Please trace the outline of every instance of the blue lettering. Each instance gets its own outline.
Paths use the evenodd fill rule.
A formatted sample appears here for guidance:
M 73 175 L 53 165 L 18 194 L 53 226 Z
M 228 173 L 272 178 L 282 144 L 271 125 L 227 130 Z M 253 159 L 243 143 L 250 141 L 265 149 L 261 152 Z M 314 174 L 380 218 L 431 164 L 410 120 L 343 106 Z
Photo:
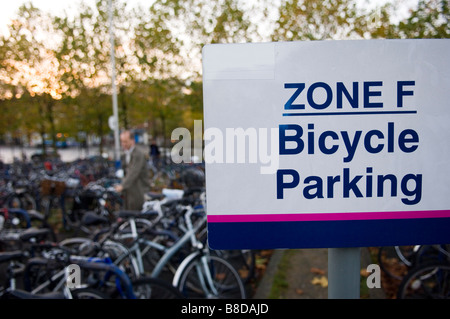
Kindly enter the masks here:
M 315 109 L 324 109 L 328 107 L 331 103 L 333 96 L 332 91 L 329 85 L 323 82 L 319 82 L 312 84 L 309 88 L 307 92 L 307 100 L 310 106 Z M 321 88 L 325 89 L 326 94 L 326 98 L 325 102 L 321 104 L 317 104 L 314 100 L 313 96 L 315 88 Z
M 284 195 L 283 190 L 286 188 L 295 188 L 299 183 L 300 177 L 297 171 L 292 169 L 281 169 L 277 170 L 277 199 L 283 199 Z M 293 181 L 289 182 L 284 182 L 284 178 L 285 174 L 287 176 L 291 176 Z
M 313 183 L 314 184 L 305 187 L 303 191 L 303 194 L 304 198 L 308 199 L 319 198 L 323 198 L 323 182 L 321 178 L 317 176 L 310 176 L 305 179 L 305 184 Z
M 307 100 L 312 109 L 321 110 L 328 108 L 333 101 L 333 91 L 330 85 L 324 82 L 315 82 L 310 85 L 307 90 Z M 352 82 L 352 92 L 351 94 L 343 82 L 336 82 L 336 109 L 343 109 L 344 99 L 344 95 L 351 108 L 356 109 L 359 107 L 359 82 Z M 363 108 L 383 108 L 383 103 L 381 102 L 373 101 L 372 98 L 377 97 L 382 97 L 382 90 L 376 90 L 376 87 L 383 87 L 383 81 L 365 81 L 363 84 Z M 284 89 L 296 89 L 284 106 L 284 110 L 305 110 L 305 104 L 294 104 L 295 101 L 306 88 L 306 83 L 284 83 Z M 402 108 L 404 105 L 404 96 L 414 96 L 414 90 L 404 88 L 410 86 L 415 86 L 415 81 L 397 81 L 397 108 Z M 326 97 L 324 103 L 318 103 L 314 96 L 314 92 L 319 88 L 323 89 Z
M 354 195 L 357 198 L 370 198 L 374 196 L 374 190 L 377 191 L 376 197 L 397 197 L 398 189 L 398 185 L 404 197 L 400 201 L 406 205 L 415 205 L 421 201 L 422 191 L 422 174 L 406 174 L 402 179 L 399 186 L 397 182 L 397 176 L 390 174 L 373 176 L 373 167 L 366 167 L 366 175 L 351 175 L 350 168 L 343 168 L 341 184 L 341 175 L 321 177 L 319 176 L 307 176 L 304 180 L 300 180 L 300 173 L 293 169 L 279 169 L 277 172 L 277 199 L 284 199 L 284 190 L 298 188 L 297 195 L 301 195 L 306 199 L 321 199 L 325 197 L 324 191 L 326 190 L 326 198 L 334 198 L 335 194 L 335 187 L 342 185 L 342 190 L 343 198 L 349 198 Z M 383 192 L 385 187 L 388 189 L 387 193 Z
M 345 86 L 342 82 L 337 82 L 337 95 L 336 93 L 337 99 L 337 107 L 338 109 L 342 108 L 342 98 L 343 92 L 346 97 L 352 108 L 358 108 L 359 103 L 358 102 L 358 82 L 353 82 L 353 97 L 351 97 L 348 91 Z
M 397 86 L 397 107 L 399 108 L 403 107 L 403 96 L 413 96 L 414 92 L 412 91 L 404 91 L 403 88 L 405 86 L 413 86 L 415 85 L 415 81 L 398 81 Z
M 381 139 L 385 138 L 384 137 L 383 133 L 381 131 L 377 130 L 371 130 L 366 134 L 364 139 L 364 143 L 366 150 L 370 153 L 379 153 L 384 148 L 384 144 L 379 143 L 376 147 L 372 147 L 371 142 L 371 140 L 372 136 L 376 136 Z
M 394 152 L 394 124 L 393 122 L 389 122 L 388 125 L 388 152 L 390 153 Z
M 294 109 L 304 109 L 306 105 L 302 104 L 293 104 L 293 103 L 297 97 L 298 97 L 305 87 L 305 83 L 285 83 L 283 88 L 295 88 L 296 90 L 294 93 L 290 98 L 285 104 L 284 108 L 287 110 Z
M 397 196 L 397 179 L 395 175 L 391 174 L 386 174 L 388 175 L 379 175 L 377 179 L 378 184 L 377 191 L 377 197 L 383 197 L 384 195 L 384 182 L 388 179 L 391 183 L 391 196 Z
M 341 131 L 342 136 L 344 143 L 345 144 L 348 156 L 344 158 L 344 162 L 350 162 L 353 158 L 356 151 L 357 146 L 362 133 L 362 131 L 356 131 L 354 137 L 353 142 L 351 142 L 347 131 Z
M 338 145 L 334 144 L 331 148 L 327 148 L 325 144 L 325 139 L 328 137 L 332 138 L 334 140 L 338 140 L 339 138 L 338 134 L 333 131 L 325 131 L 320 135 L 318 143 L 319 145 L 319 149 L 320 149 L 322 153 L 329 155 L 330 154 L 334 154 L 338 149 L 339 148 Z
M 387 122 L 387 132 L 375 129 L 363 134 L 363 130 L 358 130 L 353 133 L 346 131 L 337 132 L 328 130 L 318 134 L 318 139 L 316 140 L 315 126 L 312 122 L 307 125 L 308 130 L 305 139 L 302 139 L 304 131 L 301 125 L 293 124 L 285 124 L 279 125 L 279 155 L 294 155 L 302 153 L 306 149 L 308 155 L 314 155 L 316 149 L 315 145 L 317 144 L 319 151 L 323 154 L 330 155 L 338 152 L 339 148 L 344 148 L 347 154 L 343 159 L 344 163 L 351 162 L 356 154 L 360 141 L 365 150 L 369 153 L 374 154 L 379 153 L 386 149 L 388 153 L 394 153 L 395 143 L 398 143 L 398 148 L 405 153 L 411 153 L 418 149 L 419 135 L 414 129 L 405 129 L 395 136 L 395 122 Z
M 403 131 L 402 131 L 399 136 L 399 147 L 403 152 L 408 153 L 414 152 L 418 147 L 418 145 L 412 145 L 409 147 L 405 144 L 408 143 L 418 143 L 419 141 L 419 137 L 416 131 L 415 131 L 411 129 L 407 129 Z M 410 136 L 409 138 L 407 137 Z
M 381 108 L 383 107 L 383 103 L 379 102 L 370 102 L 370 97 L 375 96 L 382 96 L 381 91 L 371 91 L 370 88 L 373 87 L 378 86 L 382 86 L 383 82 L 379 81 L 372 81 L 370 82 L 364 82 L 364 108 Z
M 422 191 L 422 174 L 416 174 L 418 175 L 410 174 L 406 174 L 402 180 L 401 185 L 401 189 L 404 195 L 409 196 L 414 196 L 414 198 L 410 200 L 411 199 L 404 198 L 401 200 L 404 204 L 409 205 L 413 205 L 419 203 L 421 199 Z M 413 190 L 408 189 L 408 182 L 411 180 L 415 182 Z
M 350 195 L 350 190 L 351 192 L 352 190 L 356 197 L 363 197 L 363 196 L 357 185 L 357 184 L 362 177 L 362 175 L 356 175 L 351 181 L 350 178 L 350 172 L 349 168 L 344 168 L 343 177 L 343 197 L 347 199 Z
M 286 155 L 299 154 L 304 148 L 304 143 L 301 138 L 303 131 L 302 127 L 298 125 L 292 124 L 288 124 L 284 125 L 279 125 L 279 155 Z M 294 148 L 286 148 L 286 142 L 294 142 L 297 146 Z M 295 131 L 295 135 L 286 135 L 286 131 Z

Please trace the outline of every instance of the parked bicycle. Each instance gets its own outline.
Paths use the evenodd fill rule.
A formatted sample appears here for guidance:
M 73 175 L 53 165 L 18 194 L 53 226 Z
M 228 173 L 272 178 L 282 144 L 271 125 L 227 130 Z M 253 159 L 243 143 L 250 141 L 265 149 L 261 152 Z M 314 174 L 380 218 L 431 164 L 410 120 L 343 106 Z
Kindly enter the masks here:
M 176 231 L 165 228 L 155 228 L 159 225 L 163 225 L 162 220 L 167 224 L 167 219 L 161 219 L 158 224 L 154 223 L 143 227 L 139 232 L 136 222 L 136 218 L 143 219 L 143 212 L 120 212 L 119 217 L 126 220 L 128 227 L 122 229 L 117 225 L 111 229 L 100 243 L 81 238 L 72 238 L 63 242 L 64 245 L 71 245 L 75 242 L 82 248 L 93 247 L 107 243 L 111 245 L 112 240 L 126 240 L 127 250 L 123 249 L 123 254 L 114 259 L 114 263 L 121 264 L 125 260 L 130 260 L 127 264 L 134 265 L 133 269 L 138 276 L 145 276 L 148 272 L 152 278 L 163 278 L 162 274 L 172 274 L 172 284 L 180 290 L 186 298 L 246 298 L 246 293 L 244 283 L 235 268 L 226 260 L 219 256 L 212 254 L 207 246 L 197 237 L 200 229 L 204 228 L 206 224 L 206 215 L 204 210 L 195 210 L 192 206 L 180 201 L 173 213 L 172 218 L 178 219 L 176 223 L 168 224 L 181 226 Z M 121 232 L 115 232 L 120 228 Z
M 435 245 L 431 246 L 421 246 L 422 255 L 419 250 L 415 266 L 410 269 L 400 282 L 397 294 L 397 299 L 450 299 L 450 251 L 446 245 Z
M 442 245 L 420 245 L 402 246 L 382 247 L 379 249 L 378 258 L 381 269 L 390 277 L 398 280 L 397 299 L 427 299 L 431 298 L 446 299 L 450 298 L 450 245 L 440 244 Z
M 30 230 L 26 236 L 21 233 L 20 240 L 29 244 L 26 249 L 0 253 L 0 262 L 9 262 L 6 283 L 0 290 L 2 298 L 19 298 L 23 299 L 34 298 L 70 299 L 91 298 L 112 299 L 116 298 L 123 299 L 163 299 L 182 298 L 178 290 L 173 287 L 168 283 L 158 279 L 146 277 L 142 277 L 133 281 L 120 266 L 114 264 L 108 256 L 100 257 L 91 257 L 75 255 L 73 251 L 67 247 L 51 242 L 37 242 L 36 238 L 45 234 L 42 230 Z M 66 267 L 70 265 L 78 265 L 80 269 L 80 283 L 75 287 L 67 287 L 67 272 Z M 18 277 L 22 277 L 22 284 L 17 288 Z

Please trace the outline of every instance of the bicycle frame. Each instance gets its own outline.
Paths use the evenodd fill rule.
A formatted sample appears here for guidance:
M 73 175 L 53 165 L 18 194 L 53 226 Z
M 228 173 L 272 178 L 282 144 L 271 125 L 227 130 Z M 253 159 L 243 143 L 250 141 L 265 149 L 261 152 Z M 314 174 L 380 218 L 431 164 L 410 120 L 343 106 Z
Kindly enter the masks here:
M 200 255 L 201 260 L 201 268 L 197 267 L 198 278 L 200 279 L 201 286 L 204 287 L 204 291 L 212 291 L 214 296 L 218 294 L 217 290 L 213 283 L 213 279 L 207 263 L 208 262 L 207 258 L 208 254 L 205 254 L 205 250 L 199 250 L 192 253 L 185 258 L 180 265 L 177 270 L 174 276 L 172 283 L 173 286 L 177 287 L 181 277 L 183 270 L 192 260 L 196 258 Z M 202 277 L 202 267 L 205 271 L 203 272 L 206 276 L 206 278 Z M 207 281 L 206 283 L 204 279 Z
M 156 265 L 152 272 L 151 277 L 158 277 L 161 272 L 165 266 L 169 261 L 179 250 L 182 247 L 191 239 L 192 246 L 198 249 L 203 249 L 203 244 L 197 240 L 195 235 L 197 231 L 203 224 L 206 220 L 206 215 L 202 217 L 201 221 L 194 227 L 191 222 L 190 217 L 193 212 L 192 209 L 185 214 L 189 218 L 185 218 L 188 225 L 188 228 L 186 232 L 175 244 L 165 251 L 164 255 L 160 259 Z
M 113 264 L 109 258 L 88 257 L 82 256 L 75 256 L 73 255 L 68 258 L 70 263 L 79 265 L 81 269 L 97 271 L 104 271 L 106 272 L 104 277 L 102 283 L 108 280 L 113 274 L 117 276 L 116 286 L 121 296 L 130 299 L 136 299 L 130 278 L 117 266 Z M 67 274 L 65 268 L 64 268 L 35 288 L 30 292 L 33 294 L 38 294 L 55 282 L 56 284 L 52 291 L 63 291 L 66 296 L 71 299 L 70 289 L 66 286 Z M 27 268 L 36 265 L 47 265 L 47 259 L 40 258 L 36 258 L 31 260 Z M 121 288 L 123 284 L 124 289 Z
M 81 256 L 71 256 L 69 261 L 79 265 L 83 269 L 98 271 L 106 271 L 104 281 L 108 280 L 113 274 L 117 276 L 116 282 L 116 286 L 120 294 L 125 297 L 129 299 L 136 299 L 131 281 L 128 275 L 126 274 L 116 265 L 108 258 L 89 257 Z M 123 291 L 121 283 L 122 283 L 125 289 Z
M 172 283 L 173 286 L 177 287 L 182 273 L 185 267 L 194 259 L 200 256 L 201 261 L 201 265 L 196 269 L 201 282 L 201 285 L 205 291 L 211 291 L 213 295 L 217 295 L 218 293 L 213 280 L 208 264 L 209 250 L 197 239 L 196 234 L 198 230 L 206 221 L 206 215 L 203 215 L 201 220 L 194 226 L 190 218 L 194 211 L 191 207 L 185 215 L 187 228 L 184 235 L 179 240 L 177 243 L 168 249 L 166 249 L 164 254 L 158 262 L 152 272 L 151 277 L 158 277 L 161 272 L 169 261 L 175 254 L 182 247 L 190 240 L 192 245 L 196 250 L 188 255 L 181 263 L 178 267 L 173 278 Z
M 25 220 L 26 224 L 26 228 L 32 227 L 31 226 L 31 219 L 29 214 L 26 210 L 19 208 L 2 208 L 1 211 L 5 216 L 5 219 L 10 218 L 12 218 L 7 215 L 15 215 L 22 216 Z
M 153 248 L 164 253 L 152 271 L 150 277 L 157 278 L 173 256 L 185 245 L 190 241 L 191 241 L 192 246 L 198 249 L 202 249 L 203 245 L 195 236 L 196 232 L 203 226 L 206 221 L 206 215 L 203 215 L 201 219 L 195 226 L 192 224 L 191 217 L 194 211 L 190 206 L 185 214 L 187 226 L 185 233 L 174 245 L 169 248 L 165 246 L 143 238 L 138 237 L 134 218 L 129 219 L 132 232 L 131 237 L 135 239 L 128 252 L 119 257 L 115 262 L 119 262 L 131 254 L 137 259 L 140 274 L 144 274 L 144 269 L 142 257 L 149 249 Z M 146 245 L 145 249 L 140 248 L 141 243 L 142 244 Z

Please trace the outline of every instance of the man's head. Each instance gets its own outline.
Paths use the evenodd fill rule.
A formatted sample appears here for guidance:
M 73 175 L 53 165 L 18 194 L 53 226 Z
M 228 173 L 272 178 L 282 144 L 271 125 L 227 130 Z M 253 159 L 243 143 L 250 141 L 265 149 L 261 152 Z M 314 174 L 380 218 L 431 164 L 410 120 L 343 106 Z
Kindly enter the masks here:
M 120 139 L 121 145 L 124 150 L 128 150 L 135 145 L 135 141 L 130 131 L 128 130 L 124 131 L 120 134 Z

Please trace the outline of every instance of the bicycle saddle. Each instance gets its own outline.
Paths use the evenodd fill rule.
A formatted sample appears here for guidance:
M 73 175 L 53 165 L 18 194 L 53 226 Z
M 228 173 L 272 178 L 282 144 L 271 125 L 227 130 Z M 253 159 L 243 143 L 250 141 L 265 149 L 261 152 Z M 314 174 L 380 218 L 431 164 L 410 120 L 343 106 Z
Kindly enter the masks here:
M 17 251 L 12 251 L 0 252 L 0 263 L 6 262 L 12 260 L 18 259 L 24 256 L 25 256 L 24 252 L 19 250 Z
M 118 216 L 122 218 L 134 218 L 139 217 L 142 213 L 141 211 L 135 210 L 122 210 L 118 212 Z
M 102 216 L 99 215 L 93 212 L 87 211 L 83 216 L 81 221 L 83 225 L 94 225 L 105 224 L 109 223 L 109 221 L 106 217 Z
M 32 227 L 25 230 L 20 234 L 19 238 L 23 241 L 27 241 L 33 238 L 39 237 L 46 236 L 49 234 L 50 234 L 50 230 L 45 228 L 41 229 L 40 229 Z

